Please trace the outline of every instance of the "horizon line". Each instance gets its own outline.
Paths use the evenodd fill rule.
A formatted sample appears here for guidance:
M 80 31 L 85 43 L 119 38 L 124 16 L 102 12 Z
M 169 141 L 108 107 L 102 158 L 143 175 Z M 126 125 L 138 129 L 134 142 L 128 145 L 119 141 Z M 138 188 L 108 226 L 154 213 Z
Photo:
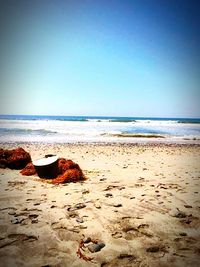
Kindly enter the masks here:
M 53 117 L 92 117 L 97 118 L 102 117 L 106 118 L 104 117 L 111 118 L 109 117 L 120 118 L 144 118 L 165 119 L 200 119 L 200 115 L 199 117 L 194 116 L 196 117 L 173 117 L 175 116 L 171 117 L 165 116 L 164 117 L 156 116 L 125 116 L 119 115 L 121 116 L 105 115 L 55 115 L 33 114 L 0 114 L 0 116 L 41 116 L 46 117 L 44 116 Z

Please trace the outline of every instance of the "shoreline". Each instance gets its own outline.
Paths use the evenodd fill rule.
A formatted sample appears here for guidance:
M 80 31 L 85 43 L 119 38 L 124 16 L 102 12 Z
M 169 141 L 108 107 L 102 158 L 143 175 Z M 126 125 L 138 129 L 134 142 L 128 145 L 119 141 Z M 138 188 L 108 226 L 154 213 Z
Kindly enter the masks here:
M 20 143 L 22 147 L 31 154 L 32 159 L 37 159 L 49 153 L 53 153 L 72 160 L 79 164 L 88 180 L 82 182 L 54 185 L 45 182 L 36 176 L 22 176 L 17 170 L 1 169 L 0 174 L 0 209 L 1 214 L 0 221 L 0 258 L 3 266 L 26 266 L 30 267 L 41 266 L 104 267 L 139 266 L 158 267 L 197 266 L 200 259 L 200 202 L 199 198 L 200 188 L 200 144 L 163 144 L 157 143 L 139 144 L 121 143 L 94 144 L 89 143 L 47 144 Z M 87 247 L 82 253 L 86 256 L 94 258 L 91 262 L 78 257 L 77 252 L 83 236 L 102 242 L 106 245 L 98 252 L 91 253 Z M 13 144 L 3 143 L 0 147 L 14 148 Z M 15 143 L 15 147 L 19 145 Z
M 24 141 L 15 141 L 9 142 L 5 141 L 5 142 L 0 141 L 0 147 L 3 146 L 3 147 L 7 145 L 9 146 L 32 145 L 50 145 L 54 146 L 69 145 L 75 145 L 73 146 L 79 145 L 84 146 L 84 145 L 88 146 L 92 145 L 101 146 L 139 146 L 137 145 L 146 146 L 184 146 L 200 146 L 200 142 L 194 142 L 197 140 L 189 140 L 182 140 L 177 142 L 177 140 L 171 141 L 154 140 L 148 140 L 132 141 L 128 142 L 124 141 L 119 141 L 79 141 L 59 142 L 49 142 L 35 141 L 30 142 Z

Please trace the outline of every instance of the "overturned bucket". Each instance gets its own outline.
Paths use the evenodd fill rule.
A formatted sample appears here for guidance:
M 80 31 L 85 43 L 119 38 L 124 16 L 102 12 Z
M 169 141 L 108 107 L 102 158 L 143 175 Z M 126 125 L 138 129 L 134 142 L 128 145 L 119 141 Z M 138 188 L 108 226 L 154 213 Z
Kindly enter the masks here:
M 58 156 L 54 155 L 47 155 L 43 158 L 39 159 L 32 162 L 35 168 L 37 173 L 40 178 L 53 178 L 57 177 L 58 173 Z

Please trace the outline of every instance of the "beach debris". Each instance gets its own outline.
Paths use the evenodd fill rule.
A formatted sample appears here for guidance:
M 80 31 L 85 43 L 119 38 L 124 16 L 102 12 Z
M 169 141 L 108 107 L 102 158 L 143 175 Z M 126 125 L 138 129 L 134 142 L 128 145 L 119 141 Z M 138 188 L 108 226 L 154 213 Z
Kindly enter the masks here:
M 34 224 L 34 223 L 38 223 L 38 219 L 34 218 L 32 220 L 31 218 L 31 223 Z
M 186 216 L 185 212 L 179 210 L 179 208 L 176 208 L 172 210 L 168 213 L 173 217 L 180 218 L 185 218 Z
M 144 223 L 143 223 L 139 225 L 138 228 L 138 229 L 143 228 L 141 229 L 145 228 L 149 228 L 149 225 Z
M 192 208 L 192 206 L 190 205 L 184 205 L 185 208 Z
M 73 206 L 69 205 L 68 204 L 67 211 L 71 212 L 68 214 L 72 214 L 69 216 L 73 217 L 73 214 L 78 215 L 73 211 L 75 211 L 79 209 L 85 208 L 86 206 L 86 204 L 82 203 L 78 203 Z
M 52 179 L 48 179 L 48 182 L 50 182 L 54 184 L 66 183 L 70 182 L 74 182 L 84 180 L 85 178 L 81 169 L 78 164 L 77 164 L 71 160 L 68 160 L 64 158 L 59 158 L 58 160 L 57 169 L 55 173 L 59 174 L 58 175 Z M 25 168 L 20 171 L 21 174 L 26 176 L 33 175 L 37 174 L 37 173 L 33 164 L 31 163 L 29 163 Z M 50 157 L 50 155 L 47 156 Z
M 83 238 L 83 243 L 85 243 L 86 244 L 91 242 L 91 238 L 90 237 L 87 237 Z
M 106 192 L 105 197 L 113 197 L 113 194 L 111 193 L 107 193 Z
M 82 239 L 79 244 L 78 249 L 76 253 L 77 253 L 78 257 L 86 261 L 92 261 L 93 259 L 94 258 L 84 255 L 82 251 L 84 251 L 85 245 L 84 241 L 82 240 L 84 239 Z
M 78 164 L 75 163 L 71 160 L 67 160 L 64 158 L 59 158 L 58 163 L 58 174 L 62 174 L 67 170 L 71 169 L 75 169 L 75 168 L 79 169 L 79 168 Z
M 56 178 L 58 175 L 58 156 L 49 155 L 47 156 L 46 156 L 37 160 L 35 160 L 32 162 L 36 170 L 37 174 L 40 178 L 51 178 L 49 179 Z
M 80 181 L 85 179 L 83 174 L 82 171 L 78 165 L 77 164 L 78 168 L 71 169 L 67 170 L 61 175 L 60 174 L 57 178 L 53 179 L 52 178 L 52 183 L 55 184 L 65 183 L 70 182 L 75 182 Z
M 101 209 L 101 205 L 99 203 L 95 203 L 94 205 L 97 209 Z
M 84 236 L 81 240 L 78 247 L 77 253 L 78 257 L 86 261 L 91 261 L 95 258 L 90 257 L 87 255 L 83 254 L 83 250 L 85 252 L 86 249 L 88 249 L 88 251 L 92 253 L 99 252 L 105 245 L 104 243 L 94 239 L 89 238 L 91 237 L 86 237 L 83 235 Z
M 147 248 L 146 247 L 146 252 L 156 253 L 157 252 L 161 249 L 160 248 L 159 246 L 151 246 Z
M 178 184 L 172 183 L 166 183 L 168 184 L 163 183 L 159 183 L 157 186 L 157 188 L 164 189 L 182 189 Z
M 28 176 L 35 175 L 36 173 L 36 171 L 34 165 L 32 163 L 28 163 L 25 167 L 26 168 L 24 168 L 19 172 L 23 175 Z
M 104 177 L 99 179 L 101 180 L 99 181 L 104 181 L 108 179 Z
M 29 217 L 31 220 L 34 219 L 35 219 L 40 215 L 36 214 L 30 214 Z
M 18 147 L 18 148 L 10 150 L 8 150 L 0 149 L 0 168 L 21 169 L 24 168 L 27 164 L 31 162 L 31 158 L 30 154 L 20 147 Z
M 75 209 L 81 209 L 86 207 L 87 206 L 83 203 L 79 203 L 75 205 Z
M 100 242 L 101 243 L 93 244 L 89 245 L 88 248 L 91 253 L 97 252 L 101 250 L 105 245 L 104 243 Z
M 19 217 L 17 217 L 12 219 L 11 222 L 13 224 L 18 224 L 22 223 L 26 218 L 27 220 L 27 217 L 23 216 Z
M 31 161 L 31 157 L 29 153 L 24 150 L 24 149 L 20 147 L 16 149 L 8 150 L 0 149 L 0 168 L 21 169 L 20 173 L 25 176 L 36 175 L 37 173 L 36 167 L 35 167 Z M 83 180 L 85 180 L 85 177 L 79 165 L 71 160 L 63 158 L 59 158 L 57 161 L 55 173 L 57 174 L 54 176 L 50 174 L 52 173 L 46 173 L 46 175 L 44 171 L 44 177 L 40 178 L 45 178 L 49 177 L 54 178 L 50 180 L 48 179 L 51 183 L 56 184 L 71 182 L 75 182 Z M 55 155 L 49 154 L 44 156 L 46 157 L 45 158 L 55 157 Z
M 83 219 L 79 217 L 77 217 L 76 220 L 78 223 L 84 223 Z
M 81 209 L 86 207 L 87 206 L 83 203 L 78 203 L 73 207 L 76 209 Z
M 182 236 L 187 236 L 187 233 L 183 232 L 180 232 L 179 235 Z
M 118 207 L 122 207 L 122 204 L 120 203 L 116 203 L 118 204 L 113 204 L 112 206 L 117 208 Z
M 86 189 L 82 191 L 82 194 L 87 194 L 91 192 L 87 189 Z
M 72 208 L 68 208 L 69 213 L 68 214 L 69 218 L 75 218 L 79 215 L 78 214 L 76 211 L 72 210 L 70 209 Z
M 200 223 L 200 219 L 199 218 L 194 216 L 191 214 L 188 215 L 184 218 L 180 220 L 180 224 L 181 222 L 184 226 L 185 225 L 196 227 L 199 227 Z
M 104 191 L 108 191 L 112 189 L 120 187 L 117 185 L 108 185 L 104 190 Z
M 120 238 L 124 235 L 120 232 L 116 232 L 111 235 L 115 238 Z

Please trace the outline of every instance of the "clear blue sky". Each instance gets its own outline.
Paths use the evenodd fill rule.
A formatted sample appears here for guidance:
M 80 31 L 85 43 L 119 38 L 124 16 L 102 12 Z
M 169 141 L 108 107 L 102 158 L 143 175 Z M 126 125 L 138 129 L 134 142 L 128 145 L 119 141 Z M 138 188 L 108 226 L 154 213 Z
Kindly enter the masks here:
M 169 0 L 134 0 L 130 1 L 122 0 L 39 0 L 14 1 L 6 0 L 0 2 L 0 114 L 76 115 L 129 116 L 182 117 L 200 117 L 200 30 L 199 1 Z

